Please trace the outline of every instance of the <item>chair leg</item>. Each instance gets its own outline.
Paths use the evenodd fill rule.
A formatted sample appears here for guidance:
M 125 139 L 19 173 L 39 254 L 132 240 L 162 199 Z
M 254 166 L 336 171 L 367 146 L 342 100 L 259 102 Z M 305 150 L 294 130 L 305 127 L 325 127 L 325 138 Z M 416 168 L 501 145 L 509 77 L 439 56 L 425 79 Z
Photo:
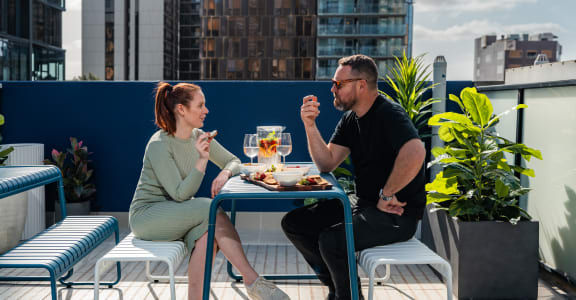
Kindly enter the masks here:
M 373 266 L 372 266 L 369 273 L 369 285 L 368 300 L 372 300 L 373 298 L 374 288 L 375 274 L 377 266 L 377 265 Z
M 452 272 L 451 267 L 449 264 L 445 264 L 447 265 L 444 265 L 446 272 L 445 278 L 447 290 L 447 298 L 448 300 L 452 300 L 453 295 L 452 288 Z
M 49 270 L 50 276 L 51 295 L 52 300 L 58 300 L 57 297 L 56 279 L 55 276 L 54 272 L 51 270 Z
M 94 276 L 94 300 L 99 300 L 99 280 L 100 282 L 99 266 L 100 264 L 98 260 L 96 264 L 95 263 Z
M 174 269 L 172 265 L 173 264 L 168 264 L 170 281 L 171 300 L 176 300 L 175 283 Z

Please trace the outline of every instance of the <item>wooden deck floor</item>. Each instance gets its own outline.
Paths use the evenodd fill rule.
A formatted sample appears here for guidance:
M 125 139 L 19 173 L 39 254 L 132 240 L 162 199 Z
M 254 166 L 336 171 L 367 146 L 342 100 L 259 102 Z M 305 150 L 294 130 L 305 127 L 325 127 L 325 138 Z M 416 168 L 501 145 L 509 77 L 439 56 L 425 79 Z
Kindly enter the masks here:
M 374 299 L 446 299 L 446 290 L 444 285 L 427 266 L 401 265 L 392 267 L 392 275 L 389 283 L 376 287 Z M 246 253 L 257 271 L 261 273 L 297 273 L 302 274 L 311 272 L 303 259 L 291 245 L 265 245 L 260 243 L 252 244 L 248 242 L 245 246 Z M 165 283 L 148 283 L 145 277 L 144 263 L 123 263 L 122 268 L 123 275 L 121 282 L 112 289 L 106 288 L 100 289 L 100 299 L 170 299 L 169 285 Z M 227 276 L 225 260 L 220 253 L 215 260 L 211 289 L 212 299 L 229 300 L 249 300 L 243 283 L 236 283 Z M 50 299 L 50 288 L 47 282 L 0 282 L 0 299 Z M 299 281 L 275 282 L 294 300 L 325 299 L 327 291 L 317 280 L 303 280 Z M 113 247 L 113 240 L 109 239 L 77 265 L 72 280 L 87 281 L 93 280 L 93 267 L 97 259 Z M 67 288 L 59 286 L 58 291 L 59 299 L 93 299 L 93 288 Z M 539 299 L 568 299 L 560 291 L 539 280 Z M 43 275 L 45 271 L 25 269 L 0 269 L 0 276 L 37 275 Z M 177 283 L 176 287 L 177 299 L 186 299 L 188 286 L 184 283 Z M 166 266 L 162 264 L 152 263 L 153 274 L 166 272 Z M 103 281 L 114 279 L 115 273 L 111 271 L 104 276 Z M 178 270 L 177 275 L 185 275 L 186 267 L 184 263 Z M 363 293 L 367 296 L 367 286 L 363 285 Z M 384 268 L 377 270 L 383 275 Z M 129 232 L 125 231 L 121 234 L 124 236 Z

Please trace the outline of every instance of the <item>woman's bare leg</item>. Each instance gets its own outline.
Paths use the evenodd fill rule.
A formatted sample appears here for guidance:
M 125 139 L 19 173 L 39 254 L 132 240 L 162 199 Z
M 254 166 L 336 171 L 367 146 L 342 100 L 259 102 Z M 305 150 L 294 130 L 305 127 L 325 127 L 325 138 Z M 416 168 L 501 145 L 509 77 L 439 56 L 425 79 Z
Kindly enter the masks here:
M 203 289 L 204 275 L 206 254 L 207 244 L 207 232 L 196 241 L 195 246 L 191 254 L 187 272 L 188 272 L 188 281 L 189 285 L 188 290 L 188 300 L 198 300 L 202 299 Z M 215 242 L 214 247 L 213 259 L 215 258 L 218 248 Z
M 239 236 L 236 230 L 232 224 L 228 216 L 224 213 L 218 213 L 216 219 L 215 239 L 219 248 L 227 259 L 229 260 L 234 267 L 236 267 L 243 277 L 243 280 L 246 285 L 251 285 L 256 280 L 259 275 L 252 267 L 249 263 L 243 250 Z

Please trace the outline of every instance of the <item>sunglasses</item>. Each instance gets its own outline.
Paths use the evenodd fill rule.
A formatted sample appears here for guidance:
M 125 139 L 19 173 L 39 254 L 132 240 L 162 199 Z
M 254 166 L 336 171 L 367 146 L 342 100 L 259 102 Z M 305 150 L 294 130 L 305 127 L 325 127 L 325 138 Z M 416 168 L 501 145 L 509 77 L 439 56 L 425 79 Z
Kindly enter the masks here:
M 338 89 L 342 88 L 343 84 L 360 80 L 366 80 L 362 78 L 353 78 L 355 79 L 351 79 L 337 80 L 331 80 L 333 85 L 335 85 L 337 89 Z

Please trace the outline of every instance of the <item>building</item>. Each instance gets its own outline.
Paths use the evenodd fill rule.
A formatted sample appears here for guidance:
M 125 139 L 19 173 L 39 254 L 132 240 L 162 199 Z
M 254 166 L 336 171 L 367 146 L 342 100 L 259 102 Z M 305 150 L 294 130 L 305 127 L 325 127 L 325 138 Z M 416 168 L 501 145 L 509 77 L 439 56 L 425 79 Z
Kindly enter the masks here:
M 394 56 L 401 56 L 403 52 L 408 46 L 408 31 L 409 22 L 407 16 L 407 5 L 405 0 L 319 0 L 318 13 L 317 60 L 316 79 L 330 79 L 338 65 L 337 61 L 341 57 L 356 54 L 363 54 L 373 57 L 377 62 L 381 75 L 385 74 L 387 67 L 394 63 Z
M 82 74 L 91 73 L 108 80 L 310 80 L 331 78 L 340 57 L 360 53 L 374 57 L 382 71 L 392 62 L 394 55 L 400 55 L 408 46 L 406 0 L 226 0 L 95 0 L 82 2 L 82 20 Z
M 62 47 L 62 13 L 65 9 L 64 0 L 0 0 L 0 80 L 64 80 L 65 51 Z
M 202 31 L 201 79 L 220 79 L 279 80 L 314 80 L 316 30 L 316 0 L 303 0 L 299 1 L 285 0 L 268 1 L 264 0 L 231 0 L 227 1 L 205 0 L 202 17 L 203 33 Z
M 486 35 L 479 38 L 475 39 L 474 66 L 474 81 L 486 83 L 503 83 L 505 80 L 505 70 L 507 69 L 533 65 L 536 59 L 539 54 L 545 54 L 550 62 L 560 61 L 561 51 L 561 46 L 556 39 L 558 37 L 550 33 L 541 33 L 532 35 L 524 34 L 512 34 L 503 36 L 499 39 L 494 35 Z

